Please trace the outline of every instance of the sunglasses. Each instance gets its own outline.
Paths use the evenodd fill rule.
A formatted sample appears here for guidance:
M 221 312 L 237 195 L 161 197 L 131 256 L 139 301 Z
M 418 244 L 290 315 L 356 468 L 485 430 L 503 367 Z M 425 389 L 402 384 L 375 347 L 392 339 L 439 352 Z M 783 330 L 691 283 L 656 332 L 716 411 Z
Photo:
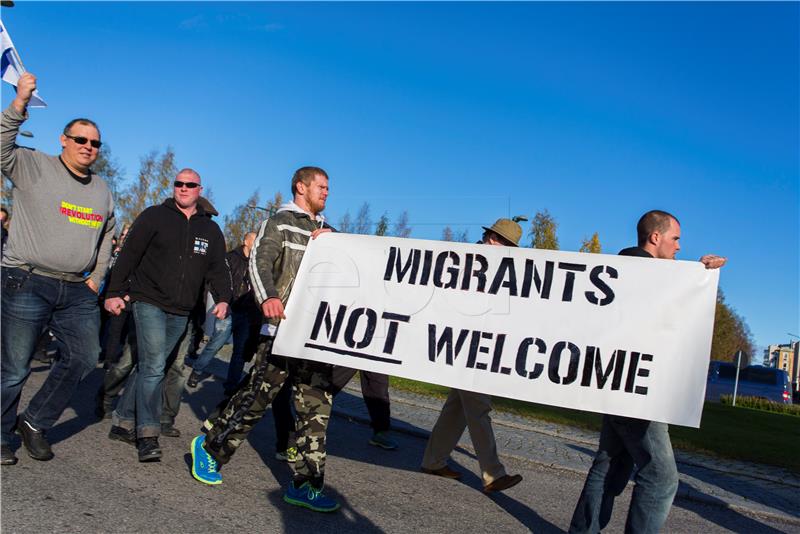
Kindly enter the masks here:
M 73 140 L 76 144 L 80 145 L 84 145 L 88 142 L 94 148 L 99 150 L 102 145 L 102 141 L 93 139 L 91 140 L 82 136 L 73 136 L 65 133 L 65 136 Z
M 175 180 L 174 183 L 174 187 L 176 188 L 180 188 L 185 187 L 189 189 L 193 189 L 201 186 L 200 185 L 199 183 L 191 182 L 187 182 Z

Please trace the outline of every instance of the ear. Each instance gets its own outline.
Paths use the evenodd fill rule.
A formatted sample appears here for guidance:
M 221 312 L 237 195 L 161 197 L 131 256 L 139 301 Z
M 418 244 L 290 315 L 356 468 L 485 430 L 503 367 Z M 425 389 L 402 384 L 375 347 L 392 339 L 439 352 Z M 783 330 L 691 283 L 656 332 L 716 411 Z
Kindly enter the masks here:
M 64 134 L 61 134 L 60 137 L 60 141 L 62 148 L 66 148 L 67 138 Z
M 648 239 L 649 243 L 655 246 L 658 245 L 659 242 L 661 238 L 661 234 L 657 231 L 651 233 Z

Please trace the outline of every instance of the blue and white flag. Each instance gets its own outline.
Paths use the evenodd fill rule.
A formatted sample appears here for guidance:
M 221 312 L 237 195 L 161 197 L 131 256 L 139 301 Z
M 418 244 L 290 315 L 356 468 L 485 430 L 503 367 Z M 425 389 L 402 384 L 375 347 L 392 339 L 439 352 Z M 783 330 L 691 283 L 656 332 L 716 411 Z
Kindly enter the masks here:
M 26 71 L 8 33 L 1 20 L 0 22 L 0 48 L 2 51 L 0 58 L 0 78 L 10 84 L 16 87 L 19 79 Z M 34 91 L 31 99 L 29 103 L 29 107 L 47 107 L 46 103 L 42 100 L 37 91 Z

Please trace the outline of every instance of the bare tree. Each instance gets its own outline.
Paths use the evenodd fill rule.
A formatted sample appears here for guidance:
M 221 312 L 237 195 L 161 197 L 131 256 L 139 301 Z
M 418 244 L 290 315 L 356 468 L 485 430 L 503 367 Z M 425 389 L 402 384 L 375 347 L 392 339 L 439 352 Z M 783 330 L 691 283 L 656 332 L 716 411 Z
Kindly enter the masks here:
M 136 180 L 120 193 L 118 199 L 119 213 L 117 214 L 118 220 L 125 224 L 129 224 L 147 207 L 158 204 L 168 197 L 178 170 L 175 165 L 175 154 L 170 146 L 161 154 L 155 150 L 141 158 L 140 169 Z
M 410 236 L 412 230 L 409 224 L 408 215 L 407 211 L 403 211 L 398 217 L 395 223 L 392 231 L 392 235 L 396 237 L 407 238 Z
M 92 167 L 93 173 L 102 178 L 107 184 L 111 192 L 116 206 L 123 184 L 124 172 L 119 165 L 118 161 L 112 155 L 110 145 L 104 142 L 99 152 L 98 157 Z
M 447 226 L 443 229 L 441 241 L 445 241 L 450 242 L 454 241 L 454 233 L 451 227 Z
M 364 202 L 360 208 L 354 222 L 353 233 L 358 234 L 372 234 L 372 221 L 370 211 L 370 207 L 368 202 Z
M 282 194 L 278 192 L 262 206 L 260 206 L 260 195 L 257 189 L 244 203 L 236 206 L 231 214 L 224 217 L 224 233 L 227 245 L 231 250 L 242 244 L 245 235 L 249 232 L 257 232 L 262 222 L 275 213 L 282 203 Z
M 338 226 L 338 231 L 345 233 L 353 233 L 353 225 L 349 211 L 348 210 L 340 220 Z

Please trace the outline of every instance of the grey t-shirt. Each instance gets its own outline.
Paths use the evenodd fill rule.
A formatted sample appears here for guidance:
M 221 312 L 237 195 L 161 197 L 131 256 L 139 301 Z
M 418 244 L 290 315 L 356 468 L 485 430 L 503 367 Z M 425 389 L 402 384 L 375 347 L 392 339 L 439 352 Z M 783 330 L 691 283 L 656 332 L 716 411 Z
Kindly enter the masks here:
M 11 106 L 3 112 L 0 127 L 0 164 L 3 174 L 13 182 L 13 211 L 8 240 L 3 251 L 2 265 L 9 267 L 33 267 L 36 273 L 76 281 L 86 278 L 83 273 L 91 272 L 90 277 L 99 288 L 106 273 L 111 250 L 111 241 L 115 226 L 113 199 L 105 181 L 92 174 L 88 183 L 82 183 L 74 178 L 58 156 L 51 156 L 32 149 L 18 147 L 15 142 L 19 128 L 26 118 Z

